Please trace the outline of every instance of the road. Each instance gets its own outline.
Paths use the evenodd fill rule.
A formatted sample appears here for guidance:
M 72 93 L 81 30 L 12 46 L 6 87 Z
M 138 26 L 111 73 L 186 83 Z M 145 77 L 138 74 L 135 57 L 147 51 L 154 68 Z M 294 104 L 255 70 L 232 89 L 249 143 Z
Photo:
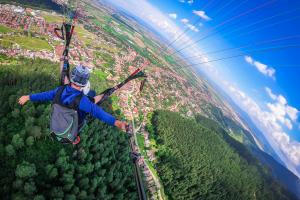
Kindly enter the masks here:
M 128 97 L 127 106 L 130 111 L 132 120 L 133 133 L 136 146 L 137 146 L 138 152 L 139 153 L 141 153 L 141 151 L 139 147 L 136 134 L 141 128 L 143 123 L 137 128 L 135 128 L 134 115 L 132 111 L 132 105 L 129 105 L 129 99 L 132 99 L 132 93 L 133 93 L 135 88 L 133 84 L 132 90 L 128 92 Z M 155 175 L 150 169 L 148 163 L 144 161 L 145 166 L 147 167 L 150 172 L 151 175 L 155 184 L 155 188 L 157 189 L 158 199 L 160 200 L 164 200 L 161 190 L 161 184 L 159 180 Z

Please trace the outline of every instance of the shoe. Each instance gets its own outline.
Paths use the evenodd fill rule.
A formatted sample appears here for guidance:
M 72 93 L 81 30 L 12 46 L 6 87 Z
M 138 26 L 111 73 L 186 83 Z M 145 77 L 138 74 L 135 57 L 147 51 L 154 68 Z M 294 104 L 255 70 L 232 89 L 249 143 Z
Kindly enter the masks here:
M 74 142 L 72 142 L 73 145 L 77 145 L 80 141 L 80 137 L 78 135 Z

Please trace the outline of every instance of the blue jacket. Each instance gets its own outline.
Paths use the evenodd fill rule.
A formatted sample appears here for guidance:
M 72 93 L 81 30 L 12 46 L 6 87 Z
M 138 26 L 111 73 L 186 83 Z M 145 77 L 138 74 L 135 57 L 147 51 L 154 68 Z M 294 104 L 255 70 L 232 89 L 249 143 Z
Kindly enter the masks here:
M 87 114 L 88 113 L 92 115 L 94 117 L 110 125 L 114 125 L 116 119 L 111 115 L 106 112 L 101 108 L 92 102 L 91 102 L 87 96 L 83 96 L 81 99 L 79 106 L 79 124 L 81 124 L 84 120 Z M 30 100 L 34 102 L 40 102 L 53 101 L 56 93 L 57 93 L 59 87 L 56 89 L 40 93 L 30 95 Z M 64 90 L 61 96 L 61 102 L 65 105 L 66 105 L 70 104 L 77 95 L 81 94 L 81 91 L 79 91 L 69 86 L 67 86 Z

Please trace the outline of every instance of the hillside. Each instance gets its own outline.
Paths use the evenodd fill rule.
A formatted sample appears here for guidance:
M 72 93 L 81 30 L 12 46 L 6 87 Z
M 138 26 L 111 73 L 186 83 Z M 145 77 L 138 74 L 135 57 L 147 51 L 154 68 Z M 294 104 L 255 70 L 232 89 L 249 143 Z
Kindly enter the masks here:
M 107 83 L 106 87 L 114 85 L 122 80 L 131 72 L 148 60 L 151 63 L 144 69 L 148 76 L 146 87 L 144 87 L 144 95 L 140 95 L 134 90 L 132 94 L 132 103 L 139 109 L 139 113 L 147 113 L 155 108 L 164 109 L 182 113 L 185 115 L 190 116 L 200 113 L 206 116 L 208 104 L 212 104 L 223 112 L 228 117 L 237 122 L 240 121 L 231 108 L 220 99 L 205 80 L 195 75 L 195 73 L 189 69 L 180 67 L 186 63 L 177 62 L 176 55 L 170 56 L 166 52 L 162 53 L 162 49 L 166 47 L 156 38 L 152 32 L 140 25 L 129 16 L 125 16 L 120 12 L 88 0 L 82 1 L 78 1 L 78 7 L 80 14 L 71 45 L 70 54 L 70 64 L 75 65 L 80 63 L 101 71 L 101 80 Z M 0 4 L 0 22 L 1 26 L 0 41 L 0 52 L 9 56 L 15 56 L 17 55 L 26 57 L 47 59 L 53 62 L 57 62 L 60 58 L 62 51 L 62 46 L 63 42 L 56 37 L 53 31 L 55 27 L 59 27 L 66 16 L 57 11 L 52 13 L 51 2 L 46 9 L 39 9 L 35 7 L 36 3 L 40 1 L 35 0 L 24 3 L 18 2 L 19 7 L 13 6 L 9 4 Z M 115 104 L 119 107 L 122 107 L 125 118 L 133 119 L 126 105 L 128 96 L 120 94 L 120 100 Z M 134 82 L 124 89 L 126 91 L 138 87 L 138 83 Z M 141 118 L 141 114 L 135 114 L 134 118 Z M 33 9 L 25 9 L 30 5 Z M 2 0 L 1 3 L 7 3 L 7 1 Z M 43 4 L 48 5 L 48 1 Z
M 124 133 L 97 121 L 88 124 L 82 133 L 80 144 L 75 147 L 71 145 L 62 145 L 51 138 L 48 126 L 49 122 L 50 104 L 38 104 L 29 103 L 22 107 L 17 104 L 17 97 L 23 94 L 48 90 L 57 87 L 57 64 L 41 59 L 34 60 L 23 58 L 15 59 L 0 55 L 1 64 L 0 71 L 0 83 L 2 87 L 0 94 L 0 119 L 0 187 L 1 199 L 69 199 L 136 199 L 137 195 L 134 181 L 132 161 L 129 156 L 129 148 L 127 139 Z
M 266 168 L 260 165 L 258 161 L 251 155 L 243 145 L 235 143 L 233 139 L 225 138 L 226 136 L 204 127 L 192 119 L 181 117 L 179 114 L 165 111 L 157 111 L 152 120 L 152 125 L 155 131 L 153 134 L 157 141 L 158 157 L 157 169 L 164 185 L 166 193 L 170 199 L 263 199 L 296 199 L 273 179 Z
M 250 131 L 249 124 L 242 120 L 234 107 L 204 78 L 194 73 L 193 69 L 182 67 L 187 64 L 179 61 L 176 54 L 171 56 L 162 50 L 167 46 L 154 32 L 141 24 L 132 16 L 95 0 L 77 0 L 77 5 L 79 16 L 71 43 L 69 59 L 71 66 L 82 64 L 91 68 L 91 86 L 99 93 L 123 80 L 140 66 L 149 63 L 144 70 L 147 75 L 147 81 L 143 90 L 139 92 L 140 82 L 136 80 L 129 83 L 110 98 L 104 107 L 110 113 L 133 124 L 137 134 L 136 139 L 139 150 L 142 155 L 139 163 L 148 197 L 154 199 L 286 199 L 297 199 L 270 176 L 272 175 L 285 186 L 299 187 L 299 179 L 267 155 L 257 149 L 257 142 Z M 23 107 L 19 106 L 16 101 L 21 95 L 53 89 L 58 86 L 58 67 L 64 44 L 54 33 L 54 28 L 60 27 L 63 20 L 67 16 L 61 4 L 64 0 L 41 0 L 19 1 L 0 0 L 0 83 L 3 87 L 0 92 L 0 193 L 5 194 L 4 199 L 137 199 L 134 177 L 126 135 L 116 129 L 95 121 L 89 124 L 82 134 L 82 141 L 78 147 L 63 146 L 50 139 L 49 132 L 49 122 L 50 104 L 37 104 L 29 103 Z M 263 146 L 265 150 L 271 151 L 270 146 Z M 256 137 L 263 141 L 263 133 Z M 280 180 L 279 173 L 285 177 Z
M 253 153 L 261 162 L 262 163 L 269 168 L 274 177 L 281 183 L 286 186 L 295 194 L 299 197 L 300 197 L 300 181 L 298 177 L 290 171 L 286 169 L 283 165 L 277 162 L 273 157 L 266 153 L 260 150 L 255 148 L 256 149 L 251 149 Z
M 249 146 L 246 144 L 239 141 L 234 137 L 226 131 L 215 121 L 211 119 L 198 115 L 195 120 L 204 127 L 213 131 L 220 134 L 229 145 L 236 150 L 236 152 L 250 163 L 259 164 L 260 166 L 264 166 L 275 179 L 300 198 L 300 182 L 299 178 L 287 169 L 280 163 L 271 156 L 265 152 L 261 150 L 254 145 Z

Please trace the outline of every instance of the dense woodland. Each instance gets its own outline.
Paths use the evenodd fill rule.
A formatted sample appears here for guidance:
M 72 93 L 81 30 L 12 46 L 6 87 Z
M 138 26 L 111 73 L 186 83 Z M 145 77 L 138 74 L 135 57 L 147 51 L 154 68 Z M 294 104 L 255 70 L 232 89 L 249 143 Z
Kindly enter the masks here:
M 246 130 L 240 126 L 238 124 L 228 117 L 224 115 L 221 109 L 217 107 L 212 104 L 208 103 L 203 106 L 204 108 L 205 114 L 210 118 L 204 118 L 200 116 L 197 117 L 197 121 L 205 125 L 207 124 L 209 129 L 213 128 L 216 132 L 216 127 L 227 130 L 227 132 L 230 132 L 231 136 L 248 146 L 254 144 L 255 144 L 255 142 L 250 132 Z
M 211 120 L 198 117 L 198 122 L 194 119 L 188 119 L 183 117 L 179 114 L 166 111 L 157 111 L 152 118 L 152 124 L 148 125 L 148 129 L 158 143 L 158 154 L 159 160 L 156 166 L 165 189 L 165 193 L 168 195 L 169 199 L 184 200 L 195 199 L 212 200 L 236 200 L 259 199 L 263 200 L 280 199 L 297 199 L 271 178 L 268 170 L 259 164 L 257 160 L 242 145 L 235 141 L 227 135 L 225 130 L 220 127 L 217 123 Z M 204 122 L 205 128 L 201 122 Z
M 64 145 L 52 140 L 49 134 L 49 116 L 51 107 L 50 103 L 42 104 L 29 102 L 22 107 L 17 104 L 17 100 L 21 95 L 49 90 L 55 88 L 58 83 L 58 65 L 45 60 L 38 59 L 10 58 L 0 55 L 0 126 L 0 189 L 1 199 L 32 199 L 36 200 L 49 199 L 137 199 L 132 162 L 129 155 L 129 147 L 126 134 L 95 120 L 87 126 L 81 134 L 81 143 L 75 147 L 71 145 Z M 92 81 L 97 79 L 92 77 Z
M 81 143 L 75 147 L 71 145 L 63 145 L 51 139 L 49 135 L 49 116 L 51 108 L 51 104 L 28 103 L 22 107 L 17 104 L 17 100 L 21 95 L 49 90 L 58 86 L 58 65 L 42 59 L 10 58 L 0 54 L 0 189 L 1 199 L 31 199 L 35 200 L 52 199 L 64 199 L 68 200 L 77 199 L 137 199 L 132 163 L 129 156 L 129 148 L 125 134 L 96 120 L 90 122 L 81 134 Z M 225 117 L 220 110 L 212 105 L 208 104 L 206 114 L 215 121 L 198 115 L 195 120 L 182 117 L 177 113 L 162 111 L 155 112 L 152 116 L 151 122 L 147 127 L 151 137 L 155 138 L 158 150 L 156 167 L 169 200 L 192 200 L 197 199 L 210 200 L 243 200 L 252 199 L 269 200 L 273 199 L 286 200 L 296 198 L 284 189 L 271 177 L 268 169 L 261 165 L 245 146 L 232 138 L 227 132 L 229 128 L 235 132 L 238 138 L 241 134 L 244 143 L 251 144 L 252 140 L 245 131 L 240 129 L 231 119 Z M 13 3 L 61 12 L 61 7 L 50 0 L 14 0 Z M 126 42 L 128 38 L 117 33 L 107 25 L 102 25 L 103 29 L 122 42 Z M 157 62 L 145 51 L 141 51 L 138 47 L 132 46 L 137 52 L 155 63 Z M 105 60 L 111 65 L 114 61 L 105 54 L 98 57 Z M 108 84 L 96 84 L 98 92 L 102 91 Z M 101 79 L 95 75 L 91 78 L 92 84 Z M 0 3 L 12 3 L 12 0 L 0 0 Z M 117 115 L 121 114 L 119 110 L 113 112 L 107 108 L 110 112 Z M 174 64 L 171 58 L 165 57 L 169 63 Z

